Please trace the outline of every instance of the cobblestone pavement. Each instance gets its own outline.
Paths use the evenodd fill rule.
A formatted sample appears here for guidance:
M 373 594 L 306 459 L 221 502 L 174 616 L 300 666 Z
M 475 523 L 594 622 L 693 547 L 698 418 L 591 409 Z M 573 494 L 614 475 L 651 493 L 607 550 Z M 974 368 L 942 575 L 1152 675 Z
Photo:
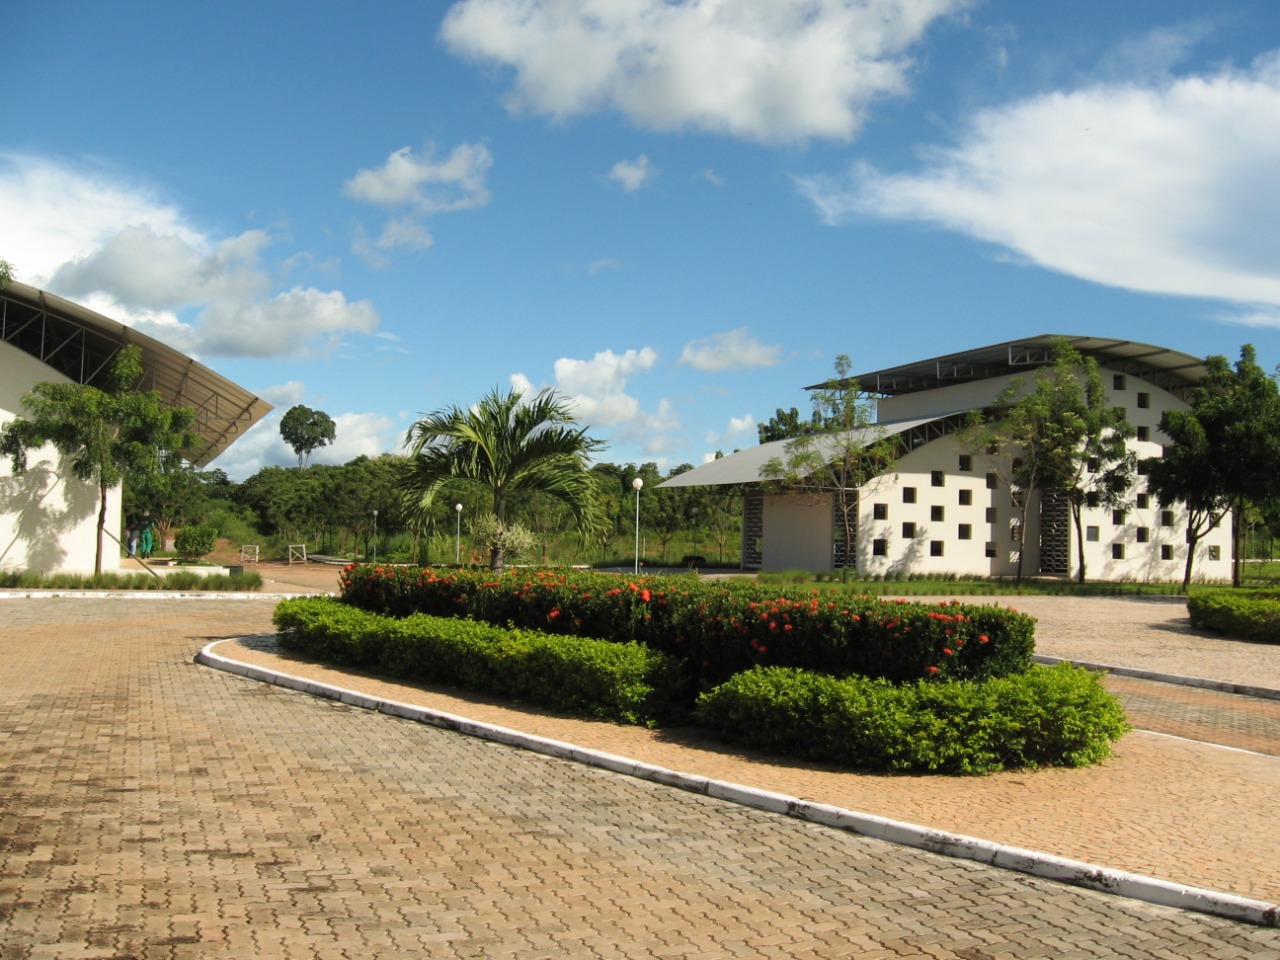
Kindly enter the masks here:
M 273 601 L 6 600 L 0 609 L 0 959 L 40 958 L 329 957 L 690 957 L 1035 958 L 1151 957 L 1280 958 L 1280 932 L 1106 896 L 904 849 L 368 713 L 197 667 L 190 658 L 209 639 L 268 632 Z M 1112 807 L 1105 773 L 1134 764 L 1138 779 L 1199 780 L 1242 775 L 1216 756 L 1238 757 L 1275 794 L 1276 761 L 1179 741 L 1131 734 L 1114 762 L 1086 771 L 1048 771 L 1009 778 L 1007 809 L 1053 824 L 1062 805 Z M 944 791 L 996 779 L 864 778 Z M 655 744 L 747 764 L 749 759 L 641 731 Z M 1188 811 L 1183 820 L 1223 819 L 1246 813 L 1222 805 Z M 1050 788 L 1019 808 L 1016 795 L 1046 775 Z M 577 727 L 586 742 L 625 729 L 594 724 Z M 787 781 L 846 774 L 782 767 Z M 1152 846 L 1163 842 L 1157 828 L 1141 827 Z M 1255 814 L 1276 823 L 1273 807 Z

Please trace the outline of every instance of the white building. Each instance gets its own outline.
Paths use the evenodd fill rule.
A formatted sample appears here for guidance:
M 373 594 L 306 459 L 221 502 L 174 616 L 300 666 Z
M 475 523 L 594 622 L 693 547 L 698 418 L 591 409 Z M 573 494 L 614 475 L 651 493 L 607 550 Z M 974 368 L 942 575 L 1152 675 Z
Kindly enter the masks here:
M 20 398 L 39 382 L 101 383 L 117 352 L 128 343 L 142 348 L 144 376 L 137 389 L 155 389 L 172 405 L 194 407 L 199 445 L 190 455 L 193 465 L 205 466 L 267 413 L 271 406 L 195 361 L 153 339 L 72 302 L 17 282 L 0 289 L 0 425 L 24 414 Z M 30 452 L 26 472 L 15 477 L 8 461 L 0 462 L 0 571 L 93 572 L 97 540 L 98 489 L 73 478 L 51 446 Z M 102 569 L 118 570 L 120 551 L 112 536 L 121 536 L 119 489 L 109 493 Z
M 1031 386 L 1036 369 L 1053 363 L 1053 345 L 1061 339 L 1099 364 L 1110 405 L 1122 407 L 1138 435 L 1128 443 L 1139 458 L 1158 456 L 1167 440 L 1157 429 L 1164 410 L 1186 410 L 1188 393 L 1205 374 L 1204 361 L 1163 347 L 1106 338 L 1042 335 L 853 376 L 863 390 L 878 398 L 877 422 L 865 439 L 889 436 L 898 440 L 900 455 L 891 471 L 857 489 L 853 541 L 860 576 L 922 574 L 1006 577 L 1016 575 L 1022 542 L 1022 575 L 1076 575 L 1079 543 L 1066 504 L 1030 496 L 1025 539 L 1018 529 L 1020 514 L 995 462 L 965 446 L 957 435 L 970 411 L 986 408 L 1017 377 Z M 776 441 L 735 453 L 669 479 L 662 487 L 740 484 L 744 495 L 743 567 L 748 569 L 821 571 L 837 568 L 843 559 L 841 526 L 833 494 L 769 492 L 763 473 L 766 462 L 785 457 L 787 441 Z M 1180 581 L 1186 563 L 1186 510 L 1179 504 L 1162 504 L 1146 493 L 1139 475 L 1124 509 L 1085 507 L 1082 512 L 1086 574 L 1090 580 Z M 1197 580 L 1230 580 L 1230 517 L 1198 543 L 1193 574 Z

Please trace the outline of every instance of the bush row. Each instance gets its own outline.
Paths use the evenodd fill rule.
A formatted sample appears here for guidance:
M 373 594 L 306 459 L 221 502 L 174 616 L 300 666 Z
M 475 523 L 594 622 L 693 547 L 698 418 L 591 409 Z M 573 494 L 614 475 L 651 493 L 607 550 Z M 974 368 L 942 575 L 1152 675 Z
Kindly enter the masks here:
M 581 571 L 518 570 L 499 574 L 483 571 L 361 565 L 345 568 L 341 577 L 342 599 L 353 606 L 394 616 L 424 613 L 441 616 L 462 616 L 494 624 L 641 644 L 677 657 L 696 689 L 708 689 L 753 666 L 788 666 L 840 676 L 856 674 L 894 681 L 976 679 L 1025 671 L 1034 648 L 1034 618 L 992 605 L 928 605 L 760 585 L 747 580 L 703 581 L 693 577 L 632 577 Z
M 867 678 L 839 678 L 786 668 L 759 668 L 739 674 L 699 699 L 697 720 L 731 743 L 860 769 L 975 774 L 1048 765 L 1081 766 L 1101 761 L 1111 754 L 1110 745 L 1129 729 L 1119 703 L 1102 687 L 1099 677 L 1065 663 L 1049 668 L 1036 666 L 1021 674 L 975 682 L 918 683 L 899 685 Z
M 1193 627 L 1222 633 L 1235 638 L 1259 642 L 1280 643 L 1280 594 L 1274 591 L 1247 591 L 1216 590 L 1193 594 L 1188 597 L 1187 605 Z
M 390 618 L 354 608 L 320 596 L 282 601 L 272 616 L 284 649 L 339 664 L 376 669 L 405 679 L 456 684 L 472 691 L 493 693 L 588 717 L 627 723 L 652 723 L 671 712 L 671 699 L 678 690 L 678 676 L 667 656 L 638 645 L 622 645 L 599 640 L 558 636 L 530 630 L 502 629 L 474 621 L 417 614 L 404 618 Z

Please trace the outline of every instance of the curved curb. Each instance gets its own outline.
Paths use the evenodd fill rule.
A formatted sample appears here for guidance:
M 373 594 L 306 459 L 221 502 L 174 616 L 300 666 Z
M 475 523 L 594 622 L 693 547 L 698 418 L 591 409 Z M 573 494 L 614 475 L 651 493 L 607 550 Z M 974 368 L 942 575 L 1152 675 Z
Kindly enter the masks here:
M 1184 676 L 1140 669 L 1116 666 L 1037 654 L 1032 657 L 1034 662 L 1047 665 L 1065 662 L 1095 672 L 1105 672 L 1113 675 L 1183 686 L 1200 688 L 1258 698 L 1280 700 L 1280 690 L 1213 679 Z
M 1280 927 L 1280 905 L 1176 883 L 947 832 L 678 771 L 398 701 L 389 700 L 233 660 L 212 652 L 225 639 L 208 643 L 194 658 L 199 664 L 251 679 L 420 723 L 669 786 L 721 800 L 945 856 L 959 858 L 1158 905 L 1198 912 L 1267 927 Z

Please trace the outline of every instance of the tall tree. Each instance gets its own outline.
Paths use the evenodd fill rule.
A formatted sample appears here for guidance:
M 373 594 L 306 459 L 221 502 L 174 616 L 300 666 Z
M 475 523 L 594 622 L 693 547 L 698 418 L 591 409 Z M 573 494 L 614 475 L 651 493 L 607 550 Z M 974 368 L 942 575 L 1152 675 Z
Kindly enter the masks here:
M 1254 346 L 1245 344 L 1234 369 L 1222 355 L 1206 358 L 1207 374 L 1192 393 L 1190 410 L 1164 412 L 1159 428 L 1171 441 L 1162 456 L 1142 461 L 1148 488 L 1166 505 L 1182 501 L 1189 514 L 1186 533 L 1187 553 L 1182 592 L 1189 590 L 1197 545 L 1209 531 L 1217 527 L 1228 512 L 1233 511 L 1233 548 L 1238 545 L 1238 520 L 1247 502 L 1263 503 L 1280 498 L 1280 396 L 1275 379 L 1258 366 Z M 1233 583 L 1239 584 L 1239 562 L 1233 563 Z M 1238 561 L 1239 549 L 1232 549 Z
M 875 426 L 875 400 L 848 376 L 852 366 L 849 356 L 841 354 L 835 360 L 835 376 L 811 393 L 813 412 L 810 423 L 823 425 L 824 432 L 804 433 L 786 443 L 783 455 L 771 458 L 762 469 L 763 478 L 777 488 L 798 493 L 808 493 L 830 498 L 834 505 L 839 539 L 835 561 L 845 580 L 849 566 L 857 567 L 855 535 L 859 489 L 880 475 L 889 471 L 896 458 L 895 443 Z
M 527 400 L 519 390 L 501 394 L 495 389 L 470 409 L 454 406 L 435 411 L 415 423 L 408 432 L 409 461 L 403 483 L 408 513 L 427 514 L 438 492 L 452 485 L 478 487 L 489 494 L 498 532 L 490 548 L 490 567 L 496 571 L 504 567 L 504 549 L 501 535 L 506 523 L 506 510 L 511 494 L 521 490 L 538 490 L 566 505 L 579 531 L 586 537 L 598 526 L 596 484 L 588 463 L 589 455 L 600 446 L 575 424 L 567 399 L 545 389 Z
M 299 468 L 306 466 L 312 451 L 333 442 L 336 435 L 336 428 L 333 420 L 323 411 L 313 410 L 303 405 L 295 405 L 286 412 L 280 423 L 280 435 L 297 455 Z
M 15 474 L 26 470 L 28 451 L 49 443 L 62 455 L 74 477 L 99 487 L 99 505 L 95 573 L 101 573 L 108 493 L 127 475 L 144 476 L 176 463 L 183 450 L 194 445 L 194 409 L 167 405 L 158 391 L 134 391 L 143 374 L 142 351 L 137 345 L 127 345 L 115 356 L 104 388 L 74 383 L 39 382 L 21 400 L 28 417 L 11 420 L 0 434 L 0 455 L 10 458 Z

